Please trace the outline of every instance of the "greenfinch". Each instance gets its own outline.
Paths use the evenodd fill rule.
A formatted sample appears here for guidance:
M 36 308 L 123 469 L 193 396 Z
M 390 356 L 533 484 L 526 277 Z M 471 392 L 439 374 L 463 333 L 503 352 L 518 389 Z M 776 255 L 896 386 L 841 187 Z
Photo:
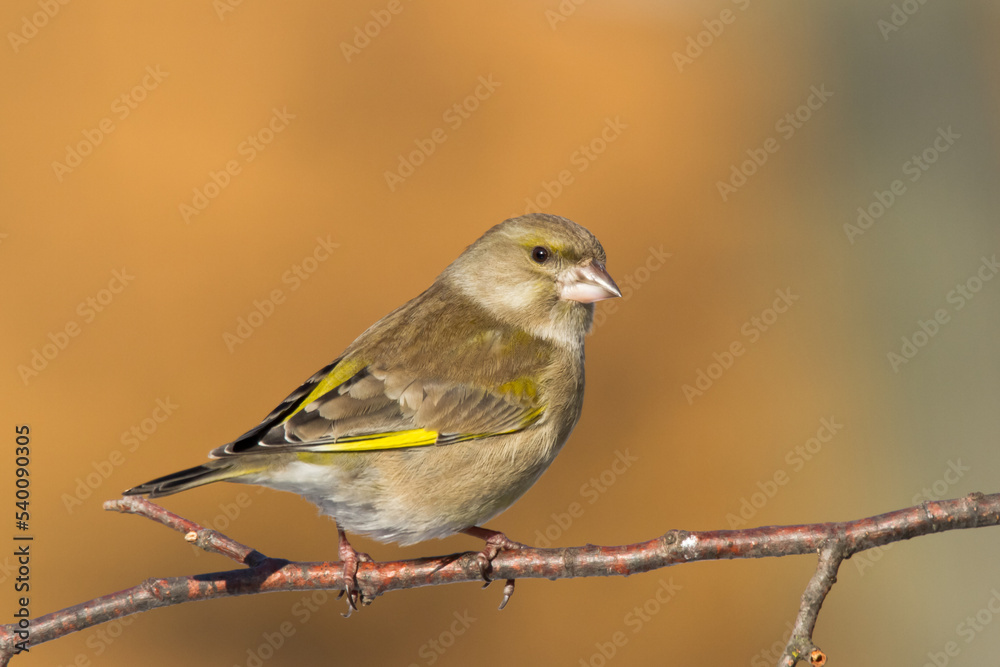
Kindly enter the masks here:
M 370 558 L 350 547 L 345 531 L 405 545 L 462 532 L 487 541 L 479 560 L 486 579 L 490 560 L 501 550 L 520 547 L 500 533 L 480 527 L 520 498 L 550 465 L 580 418 L 584 394 L 584 338 L 592 324 L 595 301 L 622 296 L 605 267 L 606 255 L 599 241 L 585 228 L 565 218 L 544 214 L 530 214 L 504 221 L 487 231 L 438 276 L 428 289 L 372 325 L 338 357 L 295 390 L 256 427 L 210 453 L 210 462 L 128 488 L 125 495 L 163 496 L 218 481 L 256 484 L 300 494 L 336 520 L 349 606 L 354 608 L 357 564 Z

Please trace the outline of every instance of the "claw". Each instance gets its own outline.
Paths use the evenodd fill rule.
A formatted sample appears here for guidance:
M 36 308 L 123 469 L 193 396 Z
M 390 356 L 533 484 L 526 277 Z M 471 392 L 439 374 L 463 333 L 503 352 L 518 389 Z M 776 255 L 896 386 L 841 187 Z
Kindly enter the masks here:
M 349 542 L 344 531 L 338 525 L 338 548 L 339 556 L 343 565 L 343 574 L 345 589 L 337 596 L 338 601 L 346 592 L 348 609 L 346 614 L 342 614 L 345 618 L 350 617 L 351 613 L 358 610 L 357 601 L 363 601 L 362 594 L 357 579 L 358 563 L 363 562 L 373 562 L 372 558 L 366 553 L 356 551 Z
M 507 579 L 503 591 L 503 596 L 502 601 L 498 608 L 499 610 L 503 610 L 507 604 L 514 592 L 515 583 L 515 579 Z
M 466 534 L 483 540 L 487 543 L 482 551 L 477 554 L 477 558 L 481 575 L 485 582 L 484 588 L 488 586 L 493 580 L 490 575 L 493 559 L 502 551 L 524 548 L 526 545 L 512 541 L 500 532 L 474 526 L 461 531 Z M 503 599 L 498 609 L 502 610 L 507 604 L 514 592 L 515 579 L 506 579 L 503 591 Z

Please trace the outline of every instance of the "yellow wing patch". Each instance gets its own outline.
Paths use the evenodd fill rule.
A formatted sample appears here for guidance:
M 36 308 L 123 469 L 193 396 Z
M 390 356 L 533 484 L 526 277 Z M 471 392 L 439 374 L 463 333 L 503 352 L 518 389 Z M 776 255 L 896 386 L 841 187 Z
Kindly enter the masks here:
M 334 442 L 318 444 L 312 446 L 306 445 L 309 452 L 355 452 L 425 446 L 435 444 L 439 433 L 423 429 L 412 429 L 403 431 L 390 432 L 371 435 L 343 437 Z
M 286 422 L 316 399 L 334 389 L 348 380 L 365 367 L 365 363 L 359 359 L 343 360 L 322 380 L 312 390 L 305 398 L 300 401 L 296 408 L 283 419 L 282 423 Z
M 297 454 L 297 458 L 304 462 L 321 463 L 326 459 L 314 460 L 314 455 L 318 454 L 360 452 L 425 446 L 435 444 L 438 437 L 437 432 L 420 429 L 407 430 L 370 436 L 357 436 L 344 438 L 332 443 L 317 444 Z
M 438 444 L 451 444 L 500 435 L 512 434 L 522 430 L 537 420 L 545 410 L 542 406 L 527 414 L 520 427 L 497 433 L 461 434 L 446 435 L 442 438 L 438 432 L 425 429 L 414 429 L 370 435 L 350 436 L 339 438 L 335 442 L 319 443 L 312 445 L 305 444 L 296 456 L 305 462 L 317 462 L 312 459 L 315 454 L 379 451 L 427 446 Z
M 502 393 L 510 394 L 519 399 L 525 399 L 534 400 L 538 395 L 537 387 L 534 381 L 527 377 L 522 377 L 499 385 L 498 390 Z

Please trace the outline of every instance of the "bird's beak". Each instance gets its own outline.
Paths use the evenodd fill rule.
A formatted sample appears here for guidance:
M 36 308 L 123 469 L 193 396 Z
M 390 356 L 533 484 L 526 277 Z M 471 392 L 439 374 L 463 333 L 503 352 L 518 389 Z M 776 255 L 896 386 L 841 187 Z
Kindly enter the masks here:
M 567 300 L 576 301 L 582 303 L 591 303 L 602 300 L 621 296 L 621 292 L 601 262 L 591 261 L 586 264 L 573 267 L 564 272 L 560 280 L 560 298 Z

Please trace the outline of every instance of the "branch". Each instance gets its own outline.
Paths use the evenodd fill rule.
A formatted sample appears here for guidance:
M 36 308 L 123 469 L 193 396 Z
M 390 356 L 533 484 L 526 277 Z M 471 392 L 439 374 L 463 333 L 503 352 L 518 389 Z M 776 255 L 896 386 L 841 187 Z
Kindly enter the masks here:
M 716 531 L 671 531 L 647 542 L 607 547 L 590 545 L 558 549 L 525 548 L 501 552 L 492 563 L 492 574 L 496 579 L 592 577 L 635 574 L 682 563 L 710 560 L 775 557 L 819 553 L 818 567 L 803 595 L 796 623 L 779 665 L 790 667 L 804 659 L 819 667 L 827 658 L 811 641 L 820 607 L 834 582 L 841 562 L 855 553 L 919 536 L 949 530 L 1000 525 L 1000 494 L 974 493 L 960 499 L 931 502 L 877 516 L 848 522 Z M 243 569 L 174 578 L 152 578 L 130 588 L 30 620 L 28 633 L 14 624 L 0 627 L 0 667 L 19 651 L 111 620 L 165 606 L 224 597 L 282 591 L 345 590 L 341 563 L 327 562 L 292 562 L 268 557 L 213 530 L 206 529 L 143 498 L 131 497 L 104 503 L 105 509 L 141 515 L 184 534 L 186 541 L 247 566 Z M 464 582 L 482 582 L 476 552 L 403 561 L 359 564 L 357 580 L 365 603 L 389 591 Z
M 844 535 L 839 535 L 826 544 L 820 552 L 816 571 L 803 593 L 799 613 L 784 652 L 778 663 L 779 667 L 792 667 L 807 655 L 811 664 L 815 667 L 822 667 L 826 661 L 826 655 L 813 644 L 812 636 L 821 606 L 836 580 L 836 576 L 840 565 L 846 557 L 846 541 Z

